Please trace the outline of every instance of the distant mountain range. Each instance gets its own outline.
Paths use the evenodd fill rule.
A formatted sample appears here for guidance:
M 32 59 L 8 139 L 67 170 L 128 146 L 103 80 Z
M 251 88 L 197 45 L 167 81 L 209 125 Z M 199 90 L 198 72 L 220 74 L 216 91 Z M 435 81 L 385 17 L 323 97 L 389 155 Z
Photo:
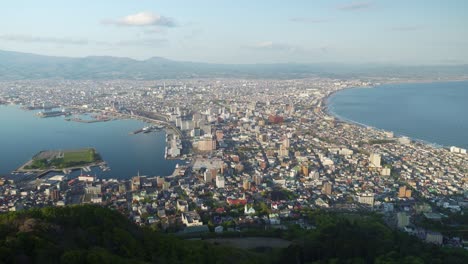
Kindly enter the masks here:
M 66 79 L 154 79 L 227 77 L 250 78 L 275 78 L 279 79 L 300 78 L 312 76 L 334 77 L 338 78 L 355 77 L 381 77 L 440 78 L 468 76 L 468 65 L 411 66 L 405 66 L 374 64 L 361 64 L 357 65 L 328 63 L 322 64 L 218 64 L 175 61 L 159 57 L 155 57 L 145 60 L 136 60 L 128 58 L 101 56 L 94 56 L 77 58 L 48 56 L 0 50 L 0 80 L 43 79 L 51 78 Z

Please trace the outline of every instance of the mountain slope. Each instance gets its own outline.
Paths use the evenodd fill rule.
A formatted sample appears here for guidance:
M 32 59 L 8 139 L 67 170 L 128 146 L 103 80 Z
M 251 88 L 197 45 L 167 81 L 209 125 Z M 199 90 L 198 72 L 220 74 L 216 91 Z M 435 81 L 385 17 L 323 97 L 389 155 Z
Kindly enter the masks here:
M 200 241 L 186 241 L 170 236 L 143 229 L 131 223 L 121 214 L 112 210 L 96 206 L 77 206 L 71 207 L 36 209 L 24 212 L 0 215 L 0 263 L 147 263 L 151 262 L 164 263 L 238 263 L 255 261 L 259 263 L 263 259 L 258 259 L 250 252 L 216 246 Z
M 468 76 L 468 65 L 440 66 L 399 66 L 366 64 L 346 65 L 329 63 L 325 64 L 242 64 L 235 65 L 227 64 L 216 64 L 174 61 L 158 57 L 154 57 L 143 61 L 126 58 L 103 56 L 96 56 L 77 58 L 46 56 L 0 50 L 0 80 L 41 79 L 49 78 L 68 79 L 158 79 L 181 78 L 226 77 L 255 78 L 300 78 L 317 75 L 328 77 L 364 77 L 368 76 L 393 77 L 408 77 L 429 78 L 459 76 Z

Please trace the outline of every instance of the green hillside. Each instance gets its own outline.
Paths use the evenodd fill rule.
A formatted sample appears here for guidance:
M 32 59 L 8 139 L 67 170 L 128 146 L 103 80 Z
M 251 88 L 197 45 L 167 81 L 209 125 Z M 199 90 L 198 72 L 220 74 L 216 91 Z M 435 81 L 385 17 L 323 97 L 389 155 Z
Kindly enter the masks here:
M 278 237 L 292 241 L 291 245 L 284 249 L 274 249 L 264 245 L 248 250 L 211 244 L 202 240 L 184 240 L 177 237 L 136 226 L 120 213 L 103 207 L 87 205 L 68 207 L 52 207 L 0 215 L 0 263 L 188 263 L 365 263 L 468 263 L 468 251 L 461 249 L 442 248 L 422 242 L 416 238 L 388 228 L 377 215 L 340 214 L 315 211 L 307 213 L 310 221 L 316 228 L 309 230 L 300 229 L 298 226 L 290 225 L 288 230 L 252 231 L 228 234 L 224 236 L 245 237 L 249 235 L 255 236 Z
M 77 206 L 75 207 L 59 207 L 39 209 L 18 213 L 11 213 L 0 216 L 0 263 L 134 263 L 261 263 L 266 261 L 253 253 L 236 249 L 225 248 L 200 241 L 189 241 L 143 229 L 133 224 L 118 212 L 98 206 Z

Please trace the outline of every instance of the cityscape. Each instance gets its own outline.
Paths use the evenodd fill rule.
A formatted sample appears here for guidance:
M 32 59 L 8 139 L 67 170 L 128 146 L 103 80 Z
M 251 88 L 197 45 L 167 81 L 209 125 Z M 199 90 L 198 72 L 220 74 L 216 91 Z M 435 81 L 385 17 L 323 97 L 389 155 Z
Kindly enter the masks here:
M 5 195 L 0 209 L 5 212 L 37 207 L 92 203 L 117 208 L 139 225 L 157 225 L 179 232 L 209 232 L 208 223 L 212 223 L 218 231 L 254 224 L 281 228 L 286 218 L 301 222 L 300 212 L 304 208 L 311 209 L 322 208 L 355 212 L 363 210 L 383 212 L 390 223 L 433 243 L 450 243 L 463 247 L 462 241 L 418 226 L 411 221 L 420 214 L 429 219 L 442 219 L 445 211 L 462 212 L 467 205 L 467 186 L 468 156 L 465 149 L 456 147 L 440 148 L 386 131 L 341 121 L 327 112 L 327 98 L 340 90 L 353 87 L 370 87 L 380 84 L 369 81 L 315 78 L 309 79 L 279 81 L 265 80 L 188 80 L 81 82 L 77 81 L 5 82 L 1 84 L 0 96 L 2 103 L 22 105 L 30 109 L 57 108 L 72 112 L 89 112 L 107 119 L 130 118 L 145 120 L 150 125 L 164 125 L 167 131 L 165 157 L 188 160 L 188 164 L 176 167 L 171 175 L 128 175 L 128 180 L 101 179 L 91 176 L 79 176 L 77 182 L 63 174 L 22 181 L 20 177 L 13 175 L 2 180 L 2 191 Z M 282 193 L 276 199 L 270 196 L 277 192 Z M 220 218 L 218 212 L 227 215 Z M 300 222 L 307 229 L 307 223 Z
M 224 39 L 217 42 L 209 37 L 205 48 L 195 49 L 200 43 L 195 36 L 183 36 L 178 43 L 156 39 L 125 40 L 131 30 L 143 29 L 139 34 L 156 34 L 170 39 L 172 32 L 200 25 L 147 11 L 116 18 L 103 18 L 98 26 L 109 28 L 109 39 L 105 41 L 22 36 L 0 32 L 0 73 L 0 187 L 0 255 L 5 263 L 263 263 L 467 263 L 468 255 L 468 146 L 465 127 L 468 71 L 465 48 L 434 52 L 433 61 L 426 58 L 425 48 L 413 53 L 401 48 L 401 55 L 389 48 L 380 60 L 370 61 L 379 55 L 368 45 L 369 53 L 354 38 L 348 49 L 334 50 L 328 46 L 319 48 L 322 56 L 298 46 L 272 41 L 238 45 L 242 51 L 234 51 Z M 390 7 L 390 3 L 337 1 L 334 6 L 316 5 L 331 14 L 375 12 Z M 289 23 L 313 26 L 326 24 L 340 18 L 313 18 L 300 16 L 279 23 L 278 30 Z M 390 32 L 421 32 L 430 26 L 393 26 Z M 148 56 L 155 43 L 167 43 L 159 51 L 177 60 Z M 196 61 L 203 53 L 210 61 L 197 63 L 178 58 L 185 56 Z M 384 127 L 365 119 L 370 116 L 390 125 Z M 416 130 L 386 129 L 396 123 Z M 269 9 L 272 16 L 281 9 L 276 2 Z M 430 15 L 441 4 L 429 2 Z M 229 24 L 226 28 L 235 36 L 240 33 Z M 122 30 L 122 39 L 112 42 L 118 34 L 112 30 Z M 103 49 L 105 56 L 96 56 L 87 49 L 99 52 Z M 444 60 L 458 53 L 460 61 Z M 216 36 L 223 36 L 216 25 L 212 25 Z M 457 10 L 453 21 L 464 20 Z M 163 3 L 166 10 L 177 10 L 168 3 Z M 314 55 L 334 63 L 313 60 Z M 372 109 L 365 100 L 381 107 Z M 411 57 L 419 63 L 405 64 Z M 308 3 L 297 4 L 311 11 Z M 417 131 L 434 131 L 431 136 Z M 260 32 L 254 22 L 252 32 Z M 387 106 L 395 100 L 395 110 Z M 11 11 L 20 8 L 9 3 Z M 184 43 L 188 39 L 193 40 L 193 46 Z M 34 54 L 26 53 L 30 44 Z M 425 126 L 405 124 L 423 122 Z M 453 144 L 444 143 L 448 136 Z

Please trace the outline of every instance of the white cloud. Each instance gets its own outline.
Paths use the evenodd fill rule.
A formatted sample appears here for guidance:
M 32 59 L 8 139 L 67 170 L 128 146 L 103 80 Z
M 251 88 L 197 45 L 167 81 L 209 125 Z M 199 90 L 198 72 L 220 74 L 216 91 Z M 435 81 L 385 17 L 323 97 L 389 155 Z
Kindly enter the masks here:
M 135 40 L 125 40 L 117 42 L 116 45 L 123 46 L 159 46 L 169 41 L 166 39 L 137 39 Z
M 370 8 L 373 4 L 373 3 L 369 1 L 367 2 L 353 2 L 348 4 L 344 4 L 337 7 L 340 10 L 346 11 L 350 11 L 364 9 Z
M 139 12 L 141 13 L 132 14 L 116 20 L 111 19 L 109 20 L 104 20 L 103 23 L 108 24 L 113 24 L 123 26 L 134 26 L 139 27 L 150 26 L 173 27 L 177 26 L 177 24 L 173 18 L 167 17 L 157 14 L 150 12 Z
M 248 47 L 255 49 L 272 50 L 282 50 L 293 51 L 295 48 L 289 45 L 280 43 L 275 43 L 271 41 L 264 41 L 262 42 L 258 42 Z
M 161 38 L 150 38 L 134 39 L 115 41 L 109 41 L 93 40 L 81 39 L 63 38 L 47 37 L 24 35 L 15 35 L 11 34 L 9 35 L 0 35 L 0 40 L 6 41 L 28 43 L 44 43 L 49 44 L 72 45 L 85 45 L 108 46 L 159 46 L 169 41 L 167 39 Z
M 63 44 L 80 45 L 84 45 L 88 44 L 88 40 L 82 39 L 63 38 L 47 37 L 34 36 L 26 35 L 10 34 L 12 35 L 0 35 L 0 40 L 9 41 L 19 42 L 32 43 L 44 43 Z

